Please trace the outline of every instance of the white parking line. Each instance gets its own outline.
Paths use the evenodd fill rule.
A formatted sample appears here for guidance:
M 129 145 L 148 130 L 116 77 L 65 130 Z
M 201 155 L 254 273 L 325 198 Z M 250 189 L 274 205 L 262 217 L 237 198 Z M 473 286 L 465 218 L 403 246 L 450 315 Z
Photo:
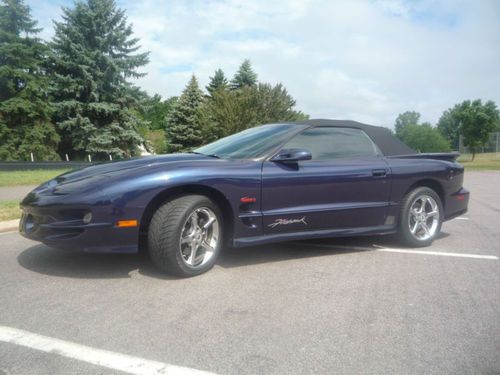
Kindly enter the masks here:
M 454 219 L 459 220 L 469 220 L 469 218 L 467 217 L 457 217 Z
M 5 235 L 16 233 L 18 233 L 18 231 L 16 230 L 12 231 L 2 232 L 0 232 L 0 236 Z
M 498 260 L 498 256 L 488 255 L 471 254 L 463 253 L 456 253 L 442 252 L 413 250 L 406 249 L 384 248 L 376 248 L 375 251 L 385 252 L 404 253 L 414 254 L 429 255 L 442 256 L 455 257 L 472 258 L 481 259 Z
M 212 373 L 145 359 L 90 347 L 49 337 L 36 334 L 22 330 L 4 326 L 0 326 L 0 341 L 14 344 L 49 353 L 55 354 L 100 366 L 132 374 L 145 375 L 157 374 L 168 375 L 207 375 Z
M 493 255 L 470 254 L 464 253 L 436 252 L 437 251 L 419 250 L 404 249 L 394 248 L 387 248 L 377 245 L 368 246 L 364 247 L 350 246 L 333 245 L 321 244 L 315 244 L 293 243 L 292 241 L 291 245 L 298 246 L 309 246 L 323 248 L 329 248 L 333 250 L 352 251 L 374 251 L 385 252 L 404 253 L 426 255 L 444 256 L 453 257 L 474 258 L 479 259 L 498 260 L 498 257 Z

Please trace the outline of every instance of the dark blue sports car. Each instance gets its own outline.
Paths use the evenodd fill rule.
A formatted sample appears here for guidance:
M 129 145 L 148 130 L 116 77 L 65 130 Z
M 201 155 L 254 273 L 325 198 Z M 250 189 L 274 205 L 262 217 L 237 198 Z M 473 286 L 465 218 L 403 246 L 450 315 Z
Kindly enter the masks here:
M 442 223 L 467 211 L 469 192 L 462 187 L 464 168 L 455 161 L 457 154 L 419 154 L 399 141 L 385 128 L 366 125 L 351 121 L 310 120 L 305 122 L 262 125 L 219 140 L 188 153 L 148 157 L 97 165 L 64 174 L 36 188 L 21 203 L 23 214 L 19 229 L 24 236 L 54 247 L 92 252 L 137 252 L 142 245 L 148 250 L 153 261 L 160 269 L 182 276 L 197 275 L 212 268 L 223 245 L 238 247 L 279 241 L 340 236 L 398 234 L 408 246 L 423 246 L 430 245 L 440 230 Z

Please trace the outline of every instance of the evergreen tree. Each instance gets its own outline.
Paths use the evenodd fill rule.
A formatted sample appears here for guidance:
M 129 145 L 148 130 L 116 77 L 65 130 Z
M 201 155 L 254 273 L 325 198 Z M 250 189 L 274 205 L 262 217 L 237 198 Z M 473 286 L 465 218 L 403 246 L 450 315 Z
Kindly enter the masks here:
M 138 100 L 137 90 L 128 82 L 128 78 L 137 78 L 143 76 L 136 70 L 148 63 L 148 53 L 138 53 L 138 40 L 132 37 L 133 32 L 123 10 L 117 8 L 114 0 L 87 0 L 76 2 L 73 9 L 63 8 L 63 21 L 55 23 L 55 34 L 52 44 L 52 59 L 51 64 L 54 80 L 52 91 L 56 105 L 55 119 L 58 125 L 62 139 L 60 152 L 81 155 L 88 153 L 103 157 L 108 154 L 120 157 L 134 155 L 142 140 L 137 131 L 142 122 L 132 109 Z
M 51 122 L 51 108 L 47 95 L 47 87 L 48 81 L 43 68 L 43 63 L 46 53 L 46 48 L 40 40 L 34 36 L 41 30 L 36 27 L 37 23 L 31 17 L 29 7 L 24 4 L 22 0 L 3 0 L 0 10 L 0 160 L 29 160 L 31 151 L 37 160 L 56 160 L 60 158 L 55 151 L 59 139 L 54 126 Z
M 206 88 L 210 96 L 214 95 L 215 91 L 220 90 L 225 90 L 228 86 L 228 82 L 223 71 L 221 69 L 217 69 L 215 72 L 213 77 L 210 77 L 210 81 Z
M 199 146 L 203 143 L 203 131 L 206 121 L 206 113 L 204 109 L 205 99 L 204 95 L 194 74 L 179 98 L 167 122 L 166 136 L 167 140 L 167 148 L 169 152 L 177 152 L 187 150 Z
M 246 86 L 252 86 L 256 85 L 257 81 L 257 74 L 254 72 L 249 59 L 245 59 L 240 66 L 231 83 L 231 89 L 235 90 L 240 89 Z

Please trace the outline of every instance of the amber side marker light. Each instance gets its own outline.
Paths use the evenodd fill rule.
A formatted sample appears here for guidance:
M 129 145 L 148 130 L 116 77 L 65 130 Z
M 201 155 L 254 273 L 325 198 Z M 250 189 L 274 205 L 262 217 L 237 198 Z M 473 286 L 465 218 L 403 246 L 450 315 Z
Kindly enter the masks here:
M 116 226 L 120 228 L 129 227 L 137 227 L 138 225 L 138 221 L 136 220 L 122 220 L 117 222 Z

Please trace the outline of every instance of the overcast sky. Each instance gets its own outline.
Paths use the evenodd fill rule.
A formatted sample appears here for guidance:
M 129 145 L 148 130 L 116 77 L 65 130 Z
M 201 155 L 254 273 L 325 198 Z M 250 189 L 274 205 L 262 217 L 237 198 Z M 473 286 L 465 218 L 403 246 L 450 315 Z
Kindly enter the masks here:
M 407 1 L 395 0 L 376 1 L 240 0 L 118 0 L 116 4 L 124 8 L 143 49 L 151 52 L 149 64 L 142 70 L 148 74 L 136 83 L 151 94 L 158 93 L 165 97 L 180 94 L 191 74 L 195 73 L 204 87 L 215 69 L 222 68 L 230 78 L 244 58 L 249 58 L 261 81 L 275 83 L 282 82 L 297 101 L 297 108 L 315 118 L 348 119 L 392 127 L 396 115 L 406 110 L 418 110 L 424 121 L 436 122 L 444 110 L 465 99 L 493 100 L 500 105 L 500 0 Z M 71 6 L 72 0 L 27 0 L 34 16 L 44 28 L 43 37 L 49 39 L 53 34 L 51 19 L 59 19 L 62 5 Z

